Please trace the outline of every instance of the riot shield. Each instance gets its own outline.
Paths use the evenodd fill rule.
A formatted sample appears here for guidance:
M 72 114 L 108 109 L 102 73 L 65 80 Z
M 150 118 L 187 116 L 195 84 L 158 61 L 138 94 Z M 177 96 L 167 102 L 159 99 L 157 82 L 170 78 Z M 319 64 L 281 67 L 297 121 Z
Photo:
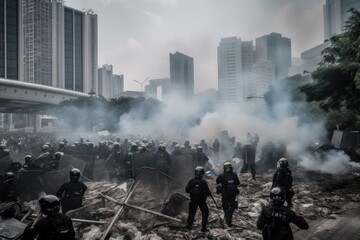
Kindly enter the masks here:
M 38 199 L 39 195 L 40 192 L 44 191 L 44 190 L 38 179 L 39 176 L 43 174 L 43 170 L 32 170 L 28 171 L 21 171 L 17 173 L 17 177 L 16 184 L 19 195 L 21 202 L 27 201 L 34 200 Z
M 170 175 L 172 179 L 174 187 L 172 188 L 176 191 L 181 192 L 185 192 L 185 188 L 189 180 L 194 177 L 194 173 L 192 156 L 190 155 L 181 155 L 177 156 L 173 156 L 170 168 Z
M 147 152 L 143 153 L 141 153 L 135 154 L 133 156 L 133 169 L 135 173 L 140 169 L 144 167 L 153 167 L 151 161 L 151 153 Z
M 39 176 L 38 179 L 42 186 L 46 194 L 50 194 L 55 195 L 57 190 L 61 187 L 60 186 L 66 182 L 66 176 L 60 171 L 49 171 L 51 172 L 46 172 Z
M 69 155 L 68 156 L 67 154 L 63 156 L 60 162 L 59 170 L 60 169 L 69 169 L 70 167 L 70 171 L 73 168 L 77 168 L 82 172 L 83 172 L 85 168 L 85 164 L 86 164 L 84 160 L 80 158 L 75 156 Z
M 27 226 L 27 225 L 13 218 L 9 218 L 9 219 L 2 220 L 0 223 L 0 239 L 3 240 L 15 240 L 20 238 L 24 231 Z
M 170 177 L 166 175 L 160 171 L 156 169 L 150 168 L 141 168 L 136 174 L 134 186 L 137 188 L 133 189 L 133 193 L 129 199 L 128 204 L 133 205 L 157 212 L 160 212 L 171 190 L 172 184 Z M 126 208 L 120 218 L 124 220 L 130 220 L 136 222 L 140 224 L 142 230 L 148 229 L 152 227 L 156 220 L 155 216 L 151 214 L 137 210 Z

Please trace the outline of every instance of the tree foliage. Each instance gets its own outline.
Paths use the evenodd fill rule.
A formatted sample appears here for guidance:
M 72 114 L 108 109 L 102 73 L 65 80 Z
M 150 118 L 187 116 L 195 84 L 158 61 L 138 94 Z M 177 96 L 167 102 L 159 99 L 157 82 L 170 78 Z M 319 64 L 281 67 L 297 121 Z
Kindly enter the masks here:
M 52 114 L 59 119 L 59 122 L 63 122 L 66 127 L 74 129 L 81 128 L 91 129 L 95 126 L 100 130 L 107 130 L 111 132 L 115 132 L 119 130 L 118 122 L 123 115 L 131 112 L 133 118 L 137 120 L 148 120 L 152 115 L 157 113 L 162 110 L 163 105 L 160 101 L 153 99 L 123 97 L 115 99 L 107 100 L 95 97 L 89 97 L 87 98 L 81 98 L 64 101 L 59 104 L 53 109 Z
M 344 33 L 330 38 L 331 46 L 322 51 L 323 59 L 318 68 L 311 74 L 314 81 L 301 87 L 301 91 L 305 93 L 307 101 L 311 102 L 315 101 L 319 103 L 320 108 L 328 113 L 328 128 L 333 129 L 337 124 L 345 128 L 352 126 L 360 128 L 360 12 L 351 8 L 351 15 L 346 24 Z

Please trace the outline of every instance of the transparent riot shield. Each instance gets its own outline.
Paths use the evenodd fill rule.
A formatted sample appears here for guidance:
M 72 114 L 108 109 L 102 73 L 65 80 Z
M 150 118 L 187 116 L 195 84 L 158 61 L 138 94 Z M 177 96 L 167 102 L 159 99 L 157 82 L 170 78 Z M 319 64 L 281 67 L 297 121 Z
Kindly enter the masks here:
M 60 170 L 64 169 L 68 169 L 77 168 L 82 172 L 84 171 L 86 163 L 82 158 L 66 154 L 62 157 L 59 168 Z
M 147 152 L 143 153 L 141 153 L 135 154 L 133 156 L 133 169 L 135 173 L 140 169 L 144 167 L 153 167 L 151 160 L 151 153 Z
M 172 179 L 174 185 L 173 189 L 178 192 L 185 192 L 185 188 L 189 180 L 194 177 L 194 173 L 192 156 L 190 155 L 181 155 L 177 156 L 173 156 L 172 159 L 170 169 L 170 175 Z
M 20 238 L 24 231 L 27 226 L 27 225 L 13 218 L 8 218 L 10 219 L 1 220 L 0 223 L 0 239 L 3 240 L 13 240 L 20 239 Z
M 51 172 L 46 172 L 39 176 L 38 179 L 42 186 L 46 194 L 50 194 L 55 195 L 57 190 L 61 187 L 60 186 L 66 182 L 66 176 L 60 171 L 49 171 Z
M 133 193 L 129 199 L 128 204 L 133 205 L 157 212 L 161 211 L 170 192 L 172 187 L 172 182 L 169 176 L 160 171 L 156 169 L 150 168 L 141 168 L 136 174 L 134 186 Z M 124 211 L 120 218 L 120 219 L 124 220 L 128 220 L 140 223 L 141 227 L 139 227 L 143 230 L 151 228 L 156 221 L 156 217 L 152 214 L 137 210 L 126 207 Z
M 34 200 L 38 199 L 39 195 L 40 192 L 44 191 L 44 189 L 39 180 L 38 177 L 43 174 L 43 170 L 32 170 L 28 171 L 21 171 L 17 173 L 17 177 L 16 184 L 19 195 L 21 202 L 26 201 Z
M 100 197 L 96 199 L 87 200 L 85 199 L 88 203 L 80 208 L 69 211 L 65 214 L 71 218 L 78 218 L 90 220 L 98 220 L 111 217 L 114 213 L 114 209 L 120 207 L 111 202 L 103 200 Z M 119 201 L 125 197 L 129 192 L 134 183 L 134 179 L 129 179 L 110 189 L 104 192 L 98 191 L 105 195 L 109 196 Z

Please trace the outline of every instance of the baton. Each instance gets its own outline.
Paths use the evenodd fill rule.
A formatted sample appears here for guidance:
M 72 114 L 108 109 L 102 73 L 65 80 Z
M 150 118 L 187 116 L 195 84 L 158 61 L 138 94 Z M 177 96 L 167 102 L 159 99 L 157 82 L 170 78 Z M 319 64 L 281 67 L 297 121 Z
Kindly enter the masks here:
M 216 206 L 216 208 L 220 209 L 221 208 L 217 203 L 212 195 L 210 195 L 210 196 L 214 202 L 214 203 Z

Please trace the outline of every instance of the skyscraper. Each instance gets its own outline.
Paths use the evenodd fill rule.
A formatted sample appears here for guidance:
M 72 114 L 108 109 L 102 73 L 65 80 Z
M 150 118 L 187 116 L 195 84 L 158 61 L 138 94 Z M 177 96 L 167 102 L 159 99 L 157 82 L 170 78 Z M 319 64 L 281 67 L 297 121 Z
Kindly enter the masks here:
M 266 35 L 256 39 L 256 61 L 261 59 L 265 59 L 271 61 L 275 66 L 275 80 L 283 79 L 288 77 L 288 72 L 291 65 L 291 39 L 284 37 L 278 33 L 273 33 Z
M 113 66 L 108 64 L 106 64 L 102 66 L 104 67 L 98 69 L 98 93 L 100 94 L 106 98 L 113 98 L 119 96 L 119 94 L 123 92 L 124 90 L 124 76 L 122 75 L 114 75 L 113 72 Z
M 244 56 L 249 54 L 244 50 L 248 50 L 249 47 L 247 43 L 242 46 L 241 39 L 236 37 L 228 37 L 226 38 L 222 38 L 217 48 L 218 66 L 218 86 L 220 101 L 224 103 L 230 103 L 241 102 L 244 100 L 243 89 L 244 91 L 243 63 L 250 63 L 249 59 L 243 59 L 243 49 L 244 51 Z M 244 69 L 251 71 L 251 65 L 250 68 L 245 64 Z
M 170 70 L 171 88 L 182 96 L 186 98 L 193 98 L 194 94 L 194 60 L 190 57 L 183 54 L 179 52 L 172 54 L 170 52 Z
M 91 90 L 97 91 L 97 16 L 90 10 L 85 12 L 76 10 L 72 8 L 64 6 L 63 1 L 57 0 L 22 0 L 22 24 L 24 43 L 24 68 L 23 81 L 41 84 L 83 92 L 87 92 Z
M 349 9 L 353 8 L 360 11 L 360 0 L 326 0 L 324 7 L 324 36 L 326 40 L 338 34 L 342 33 L 346 22 L 350 16 Z
M 3 78 L 18 80 L 19 78 L 19 16 L 18 12 L 19 4 L 19 0 L 2 0 L 0 3 L 0 77 Z

